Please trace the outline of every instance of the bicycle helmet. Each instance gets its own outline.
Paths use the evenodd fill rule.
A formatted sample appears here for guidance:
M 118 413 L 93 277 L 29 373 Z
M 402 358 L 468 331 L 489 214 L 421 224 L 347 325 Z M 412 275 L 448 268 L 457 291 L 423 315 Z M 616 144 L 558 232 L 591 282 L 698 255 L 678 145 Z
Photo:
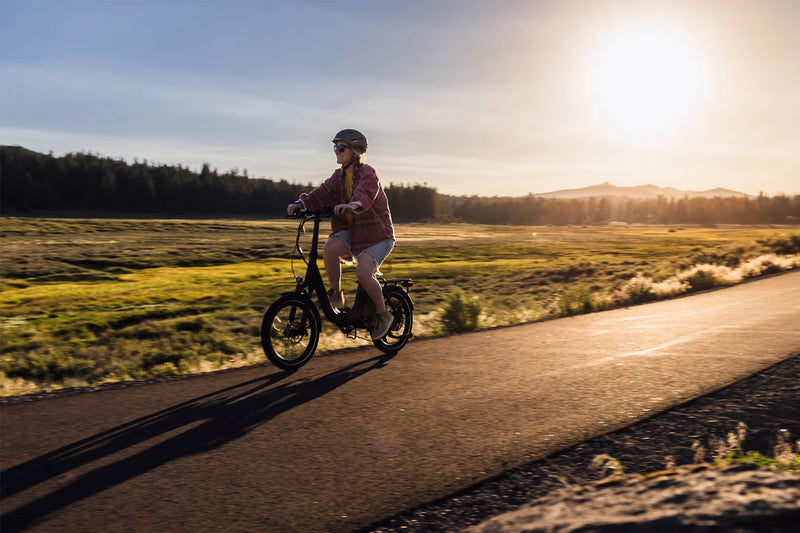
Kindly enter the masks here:
M 334 142 L 344 142 L 360 152 L 365 154 L 368 145 L 366 137 L 360 132 L 354 129 L 345 129 L 338 132 L 332 140 Z

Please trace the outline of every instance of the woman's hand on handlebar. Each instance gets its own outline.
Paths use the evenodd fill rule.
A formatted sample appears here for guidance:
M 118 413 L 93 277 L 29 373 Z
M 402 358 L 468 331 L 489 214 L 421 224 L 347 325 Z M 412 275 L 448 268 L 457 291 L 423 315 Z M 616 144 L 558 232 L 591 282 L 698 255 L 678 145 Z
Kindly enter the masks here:
M 290 203 L 287 207 L 287 216 L 294 216 L 297 212 L 298 211 L 303 208 L 302 204 L 298 202 L 292 202 L 294 203 Z
M 335 215 L 342 215 L 348 212 L 353 213 L 355 212 L 355 209 L 358 204 L 349 203 L 351 204 L 341 204 L 334 206 L 333 211 Z

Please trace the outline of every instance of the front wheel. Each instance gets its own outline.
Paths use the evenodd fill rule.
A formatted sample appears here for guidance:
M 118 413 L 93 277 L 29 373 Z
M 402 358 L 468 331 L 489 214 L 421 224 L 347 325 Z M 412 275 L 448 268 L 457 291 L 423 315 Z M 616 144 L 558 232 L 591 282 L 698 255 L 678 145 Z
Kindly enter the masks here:
M 400 287 L 393 286 L 384 288 L 384 298 L 387 310 L 391 311 L 394 320 L 387 335 L 380 339 L 372 342 L 376 347 L 385 353 L 393 354 L 402 349 L 411 337 L 412 333 L 413 319 L 413 305 L 410 298 L 406 292 Z
M 316 309 L 310 300 L 294 294 L 290 294 L 281 297 L 268 308 L 263 317 L 261 331 L 261 343 L 265 354 L 272 364 L 282 369 L 289 370 L 298 368 L 305 364 L 312 356 L 318 344 L 321 326 L 321 320 Z

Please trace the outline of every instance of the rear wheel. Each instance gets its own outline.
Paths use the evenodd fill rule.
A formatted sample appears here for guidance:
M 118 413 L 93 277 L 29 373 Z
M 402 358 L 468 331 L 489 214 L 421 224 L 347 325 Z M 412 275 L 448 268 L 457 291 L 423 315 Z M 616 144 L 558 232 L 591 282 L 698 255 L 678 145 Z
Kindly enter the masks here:
M 377 348 L 386 353 L 395 353 L 402 349 L 411 337 L 412 333 L 413 319 L 413 305 L 409 296 L 403 289 L 397 286 L 384 287 L 384 298 L 386 305 L 386 309 L 392 312 L 394 320 L 387 335 L 373 343 Z
M 276 366 L 282 369 L 296 369 L 307 363 L 315 351 L 318 344 L 321 325 L 321 320 L 316 309 L 310 300 L 297 295 L 285 295 L 272 304 L 265 313 L 262 321 L 261 334 L 262 347 L 268 359 Z

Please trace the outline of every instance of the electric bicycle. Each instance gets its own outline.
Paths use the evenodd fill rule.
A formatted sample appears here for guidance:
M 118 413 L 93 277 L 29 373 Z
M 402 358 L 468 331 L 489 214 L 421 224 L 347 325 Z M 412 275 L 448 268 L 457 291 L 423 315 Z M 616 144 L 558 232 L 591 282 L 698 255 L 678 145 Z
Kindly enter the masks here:
M 311 359 L 318 345 L 322 322 L 318 308 L 311 299 L 315 294 L 324 316 L 349 338 L 357 339 L 359 330 L 371 331 L 377 317 L 374 303 L 359 283 L 352 307 L 334 308 L 329 299 L 321 273 L 317 264 L 320 222 L 332 215 L 332 208 L 324 208 L 318 211 L 300 210 L 296 216 L 300 218 L 294 252 L 307 264 L 305 276 L 295 276 L 296 288 L 280 296 L 264 313 L 261 329 L 261 344 L 267 358 L 277 367 L 288 370 L 300 368 Z M 414 284 L 411 278 L 384 279 L 378 270 L 376 276 L 381 285 L 386 307 L 395 317 L 386 336 L 372 342 L 381 351 L 388 354 L 396 354 L 412 337 L 413 315 L 414 305 L 408 292 Z M 305 231 L 305 223 L 313 221 L 313 232 L 310 250 L 307 257 L 300 245 L 301 236 Z

